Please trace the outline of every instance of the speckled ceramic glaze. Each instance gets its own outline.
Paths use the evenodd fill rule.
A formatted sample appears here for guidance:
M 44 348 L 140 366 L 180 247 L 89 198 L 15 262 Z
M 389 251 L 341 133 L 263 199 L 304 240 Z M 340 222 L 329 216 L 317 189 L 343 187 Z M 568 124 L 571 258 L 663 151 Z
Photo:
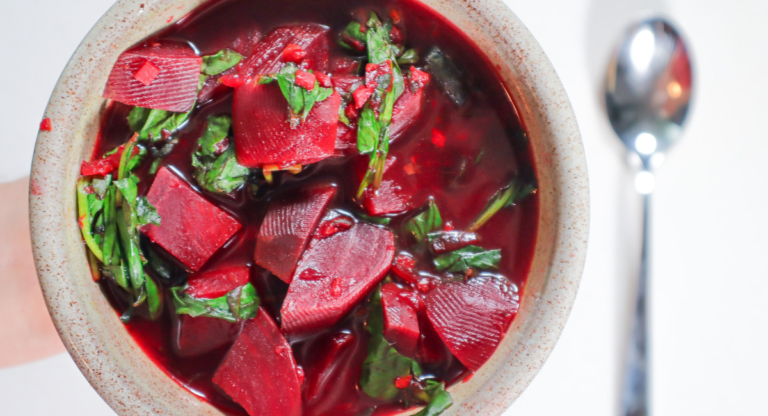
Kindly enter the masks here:
M 91 277 L 78 227 L 75 189 L 80 163 L 92 152 L 105 102 L 101 95 L 110 70 L 120 53 L 137 41 L 190 12 L 205 0 L 119 0 L 97 23 L 73 55 L 51 97 L 45 116 L 51 118 L 53 129 L 38 136 L 31 176 L 30 213 L 34 255 L 39 278 L 50 313 L 67 349 L 90 383 L 119 415 L 221 415 L 219 411 L 178 385 L 144 355 L 125 329 Z M 499 416 L 523 391 L 542 366 L 555 345 L 571 309 L 578 288 L 586 252 L 588 223 L 588 188 L 586 164 L 577 124 L 570 103 L 550 62 L 526 28 L 500 0 L 422 0 L 473 38 L 500 72 L 527 127 L 535 155 L 540 192 L 541 212 L 535 256 L 519 314 L 493 358 L 469 381 L 450 388 L 456 403 L 446 415 Z

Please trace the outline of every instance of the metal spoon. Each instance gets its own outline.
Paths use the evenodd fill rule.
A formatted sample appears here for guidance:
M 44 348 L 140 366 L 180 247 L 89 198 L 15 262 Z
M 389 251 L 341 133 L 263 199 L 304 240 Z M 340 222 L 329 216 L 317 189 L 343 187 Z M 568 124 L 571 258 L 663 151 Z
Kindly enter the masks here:
M 641 22 L 631 28 L 611 59 L 607 73 L 605 97 L 608 117 L 615 132 L 629 150 L 629 162 L 638 168 L 635 180 L 635 188 L 643 197 L 643 239 L 637 299 L 632 336 L 627 357 L 627 364 L 622 395 L 622 416 L 645 416 L 649 414 L 648 397 L 647 322 L 646 316 L 647 288 L 649 265 L 650 197 L 655 185 L 654 170 L 662 164 L 665 154 L 679 140 L 691 97 L 692 81 L 691 67 L 688 52 L 679 34 L 671 24 L 661 19 L 650 19 Z

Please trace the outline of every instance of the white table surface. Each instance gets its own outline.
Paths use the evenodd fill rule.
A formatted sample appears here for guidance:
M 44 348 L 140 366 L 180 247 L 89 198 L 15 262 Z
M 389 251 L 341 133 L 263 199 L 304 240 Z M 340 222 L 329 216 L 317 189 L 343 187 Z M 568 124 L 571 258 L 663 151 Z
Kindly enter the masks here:
M 764 299 L 768 292 L 766 194 L 768 66 L 768 0 L 717 2 L 710 0 L 506 0 L 541 43 L 561 77 L 576 112 L 584 140 L 590 173 L 592 219 L 587 264 L 575 307 L 559 343 L 545 367 L 506 415 L 575 415 L 607 416 L 617 414 L 621 366 L 631 312 L 639 246 L 639 201 L 630 189 L 632 174 L 623 162 L 623 150 L 611 132 L 600 106 L 599 86 L 608 53 L 623 27 L 645 11 L 661 13 L 676 21 L 689 40 L 695 63 L 695 97 L 684 141 L 670 154 L 658 177 L 658 187 L 653 204 L 654 234 L 651 301 L 652 318 L 653 408 L 656 416 L 758 414 L 766 411 L 762 396 L 768 389 L 768 310 Z M 4 2 L 0 22 L 0 36 L 4 45 L 0 60 L 0 127 L 0 182 L 27 175 L 39 122 L 54 84 L 75 47 L 113 0 L 32 0 Z M 114 415 L 84 379 L 66 354 L 0 371 L 0 413 L 4 415 Z

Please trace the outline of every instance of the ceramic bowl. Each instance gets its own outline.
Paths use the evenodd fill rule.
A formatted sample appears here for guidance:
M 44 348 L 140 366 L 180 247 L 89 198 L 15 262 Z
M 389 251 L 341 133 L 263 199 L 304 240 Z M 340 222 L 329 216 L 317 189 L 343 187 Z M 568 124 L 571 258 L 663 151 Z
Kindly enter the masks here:
M 193 10 L 206 0 L 119 0 L 98 22 L 76 50 L 54 90 L 45 115 L 52 120 L 53 130 L 39 134 L 31 173 L 30 216 L 34 256 L 40 283 L 52 318 L 69 353 L 90 383 L 119 415 L 221 415 L 219 411 L 177 384 L 145 355 L 130 336 L 91 277 L 77 223 L 75 186 L 79 173 L 80 161 L 90 156 L 99 128 L 99 119 L 106 101 L 101 97 L 109 72 L 121 51 Z M 587 244 L 588 218 L 588 187 L 586 163 L 577 123 L 561 82 L 541 48 L 519 19 L 499 0 L 421 0 L 463 30 L 485 52 L 501 74 L 526 125 L 534 152 L 540 191 L 541 214 L 533 266 L 522 301 L 521 310 L 500 347 L 486 365 L 471 380 L 450 388 L 455 404 L 446 415 L 499 416 L 521 394 L 544 363 L 556 343 L 572 307 L 581 276 Z

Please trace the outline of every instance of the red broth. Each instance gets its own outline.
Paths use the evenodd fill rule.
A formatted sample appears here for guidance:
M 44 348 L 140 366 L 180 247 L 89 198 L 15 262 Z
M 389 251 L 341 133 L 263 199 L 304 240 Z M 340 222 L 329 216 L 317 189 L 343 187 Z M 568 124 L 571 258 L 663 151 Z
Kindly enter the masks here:
M 534 172 L 531 149 L 511 98 L 492 65 L 471 39 L 433 11 L 414 1 L 360 1 L 341 3 L 329 0 L 285 0 L 277 1 L 225 0 L 210 2 L 152 38 L 187 41 L 195 45 L 202 55 L 216 53 L 222 46 L 219 40 L 256 25 L 263 35 L 282 23 L 313 22 L 329 26 L 334 34 L 342 31 L 357 8 L 376 10 L 382 18 L 392 9 L 398 9 L 406 45 L 424 54 L 435 45 L 444 50 L 462 72 L 471 97 L 469 105 L 458 107 L 432 81 L 427 88 L 424 109 L 415 125 L 391 145 L 390 154 L 411 159 L 417 168 L 424 159 L 438 164 L 432 179 L 440 186 L 421 190 L 435 199 L 444 219 L 458 230 L 467 228 L 493 194 L 521 172 Z M 403 411 L 403 403 L 387 404 L 368 397 L 357 388 L 362 364 L 366 357 L 368 334 L 364 329 L 368 301 L 363 302 L 331 329 L 309 339 L 292 342 L 293 354 L 309 380 L 317 379 L 317 361 L 336 347 L 339 352 L 325 371 L 334 377 L 324 383 L 305 383 L 301 389 L 305 416 L 388 415 Z M 324 177 L 340 186 L 331 208 L 353 213 L 361 211 L 353 198 L 357 185 L 350 174 L 355 168 L 355 157 L 330 159 L 306 167 L 300 174 L 277 173 L 275 184 L 259 193 L 239 192 L 235 199 L 201 191 L 205 197 L 236 217 L 244 227 L 206 263 L 201 272 L 229 265 L 251 264 L 251 278 L 267 311 L 280 324 L 280 307 L 289 286 L 253 263 L 253 255 L 259 227 L 267 206 L 277 190 L 283 191 Z M 228 350 L 229 344 L 203 355 L 184 358 L 175 354 L 172 341 L 175 315 L 166 296 L 164 315 L 154 322 L 138 314 L 125 326 L 147 355 L 176 382 L 229 415 L 247 414 L 211 381 Z M 531 263 L 536 239 L 539 203 L 535 194 L 510 209 L 503 209 L 478 231 L 483 246 L 501 248 L 503 255 L 499 273 L 507 277 L 522 293 Z M 179 143 L 161 163 L 172 168 L 193 185 L 191 155 L 209 115 L 231 113 L 232 97 L 229 92 L 199 106 L 179 135 Z M 94 152 L 94 159 L 127 140 L 132 135 L 125 118 L 132 107 L 112 102 L 103 118 L 101 135 Z M 425 372 L 453 385 L 472 373 L 446 350 L 442 361 L 424 366 Z M 102 278 L 102 288 L 120 315 L 128 308 L 120 289 Z M 136 172 L 141 179 L 139 194 L 145 196 L 153 180 L 146 165 Z M 445 134 L 445 145 L 441 149 L 433 141 L 433 129 Z M 398 229 L 408 214 L 392 217 L 391 228 Z M 412 246 L 396 232 L 396 250 Z M 332 55 L 344 51 L 332 43 Z

